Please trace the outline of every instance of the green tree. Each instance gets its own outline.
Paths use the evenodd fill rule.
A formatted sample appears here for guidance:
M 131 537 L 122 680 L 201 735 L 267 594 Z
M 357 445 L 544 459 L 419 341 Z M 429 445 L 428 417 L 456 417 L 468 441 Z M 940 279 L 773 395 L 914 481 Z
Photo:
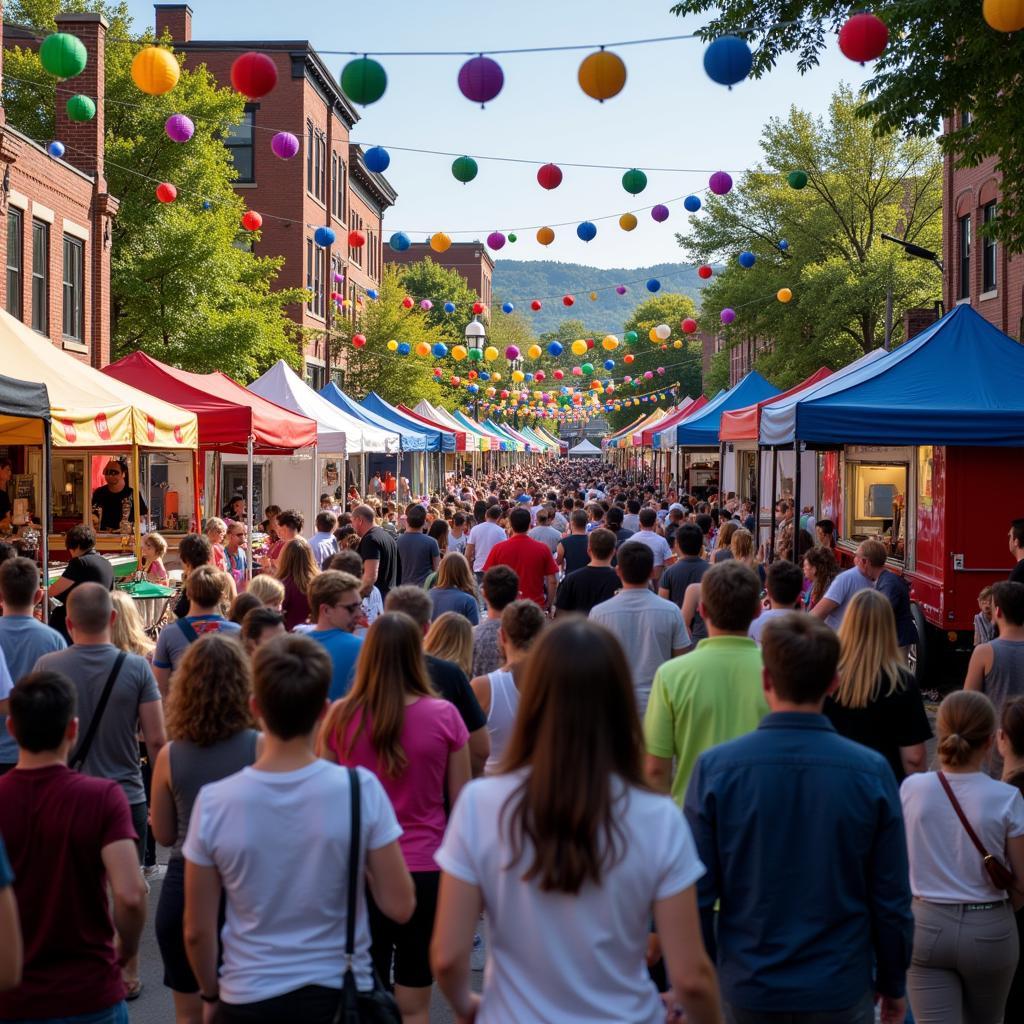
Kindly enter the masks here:
M 110 190 L 122 203 L 113 224 L 111 281 L 113 350 L 115 358 L 139 348 L 168 363 L 201 372 L 219 369 L 247 383 L 282 357 L 297 366 L 301 361 L 298 327 L 286 315 L 285 306 L 305 301 L 303 290 L 272 290 L 283 260 L 255 256 L 247 244 L 259 235 L 250 235 L 239 226 L 244 204 L 230 186 L 236 174 L 221 138 L 228 127 L 241 121 L 245 98 L 217 84 L 203 66 L 183 71 L 171 98 L 147 96 L 136 88 L 130 76 L 131 61 L 141 43 L 153 41 L 149 34 L 136 38 L 126 5 L 84 0 L 18 0 L 7 5 L 6 15 L 43 33 L 53 31 L 58 12 L 87 10 L 104 14 L 110 24 L 106 49 L 106 174 Z M 43 70 L 37 54 L 17 47 L 4 51 L 3 97 L 9 122 L 38 141 L 54 138 L 55 80 Z M 166 137 L 163 124 L 171 111 L 187 114 L 195 124 L 195 134 L 187 144 L 175 144 Z M 157 181 L 172 181 L 180 191 L 178 201 L 164 205 L 154 198 Z
M 1003 196 L 994 231 L 1012 251 L 1024 251 L 1024 80 L 1019 73 L 1024 60 L 1024 32 L 1001 34 L 986 26 L 977 0 L 891 0 L 877 11 L 890 28 L 887 48 L 875 64 L 857 113 L 869 118 L 876 130 L 932 138 L 953 111 L 971 111 L 970 124 L 961 124 L 940 139 L 942 149 L 961 166 L 972 166 L 996 156 L 1002 176 Z M 671 9 L 680 16 L 716 12 L 698 33 L 705 41 L 729 33 L 743 35 L 754 48 L 753 77 L 769 73 L 784 53 L 796 53 L 801 73 L 816 67 L 822 50 L 836 46 L 835 34 L 849 15 L 864 9 L 860 2 L 827 0 L 680 0 Z
M 712 197 L 679 241 L 691 254 L 704 261 L 722 260 L 726 264 L 703 292 L 701 325 L 707 330 L 724 331 L 728 342 L 747 341 L 765 349 L 756 366 L 779 386 L 791 386 L 824 364 L 835 369 L 884 341 L 887 293 L 891 287 L 894 310 L 892 340 L 901 341 L 903 310 L 933 303 L 941 294 L 941 276 L 935 264 L 907 257 L 902 248 L 880 239 L 884 231 L 934 250 L 941 248 L 941 164 L 932 141 L 880 132 L 876 119 L 857 117 L 858 101 L 848 88 L 839 88 L 825 118 L 814 118 L 793 106 L 787 118 L 772 118 L 762 133 L 763 160 L 724 197 Z M 798 167 L 808 174 L 807 187 L 799 191 L 787 185 L 787 172 Z M 757 263 L 748 270 L 738 263 L 739 252 L 753 252 Z M 737 313 L 733 325 L 723 328 L 719 315 L 727 306 Z M 792 291 L 790 303 L 777 300 L 782 288 Z
M 432 303 L 432 307 L 426 314 L 427 321 L 430 325 L 438 327 L 444 335 L 446 343 L 454 345 L 463 343 L 465 327 L 474 317 L 472 305 L 480 299 L 458 272 L 436 263 L 428 256 L 416 263 L 405 266 L 401 273 L 401 281 L 407 295 L 413 298 L 416 304 L 425 299 Z M 447 301 L 453 303 L 457 309 L 451 313 L 445 313 L 444 306 Z M 481 321 L 486 323 L 486 316 L 480 316 Z

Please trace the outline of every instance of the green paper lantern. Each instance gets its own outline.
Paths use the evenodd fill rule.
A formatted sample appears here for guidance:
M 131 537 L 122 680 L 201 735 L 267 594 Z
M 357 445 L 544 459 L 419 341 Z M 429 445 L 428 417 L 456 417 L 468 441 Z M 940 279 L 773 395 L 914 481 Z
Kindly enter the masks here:
M 808 183 L 808 174 L 802 170 L 792 170 L 787 177 L 787 181 L 790 187 L 796 190 L 800 190 L 806 187 Z
M 582 364 L 581 368 L 583 375 L 587 376 L 592 375 L 594 371 L 594 367 L 592 363 L 588 362 Z
M 80 93 L 69 98 L 66 105 L 67 114 L 72 121 L 85 122 L 92 120 L 96 114 L 96 105 L 93 99 Z
M 517 235 L 514 233 L 509 233 L 507 236 L 507 240 L 511 243 L 515 243 L 517 240 Z
M 366 105 L 379 100 L 386 90 L 387 76 L 383 66 L 377 61 L 367 57 L 363 57 L 348 62 L 342 70 L 340 85 L 347 97 L 355 103 Z
M 55 33 L 46 37 L 41 44 L 39 52 L 41 63 L 47 72 L 62 79 L 76 76 L 84 70 L 87 63 L 87 50 L 81 40 L 69 33 Z
M 647 186 L 647 176 L 643 171 L 636 168 L 632 168 L 624 173 L 622 179 L 622 185 L 625 190 L 632 195 L 636 195 L 642 192 Z
M 456 179 L 464 184 L 474 180 L 478 173 L 478 164 L 474 159 L 468 156 L 462 156 L 455 159 L 452 164 L 451 170 L 453 175 Z
M 637 332 L 633 331 L 627 331 L 624 336 L 624 341 L 628 344 L 634 344 L 638 340 L 638 336 Z
M 478 348 L 470 348 L 467 353 L 470 361 L 477 362 L 483 358 L 483 351 Z

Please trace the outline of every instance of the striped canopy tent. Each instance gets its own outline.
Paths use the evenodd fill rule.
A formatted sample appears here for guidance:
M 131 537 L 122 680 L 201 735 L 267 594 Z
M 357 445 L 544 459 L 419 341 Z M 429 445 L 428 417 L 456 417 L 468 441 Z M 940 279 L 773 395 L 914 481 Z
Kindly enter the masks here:
M 642 414 L 636 417 L 629 425 L 610 435 L 603 439 L 602 443 L 602 447 L 611 448 L 615 448 L 619 447 L 619 440 L 624 437 L 630 434 L 634 427 L 647 417 Z
M 451 414 L 456 422 L 477 433 L 489 444 L 489 450 L 494 452 L 512 450 L 511 441 L 505 437 L 492 432 L 485 429 L 485 425 L 472 420 L 459 410 L 453 410 Z
M 435 428 L 444 430 L 452 434 L 455 439 L 455 452 L 462 452 L 479 450 L 478 445 L 474 437 L 462 427 L 456 424 L 449 423 L 439 418 L 435 410 L 429 413 L 419 411 L 419 407 L 413 409 L 403 404 L 399 404 L 397 408 L 400 412 L 416 421 Z
M 489 451 L 489 441 L 483 435 L 468 428 L 454 419 L 447 409 L 432 406 L 426 399 L 421 399 L 410 413 L 414 412 L 425 419 L 446 427 L 456 433 L 461 432 L 465 434 L 465 451 Z M 408 408 L 403 405 L 401 409 Z
M 493 433 L 500 437 L 504 438 L 511 446 L 509 450 L 517 452 L 524 452 L 526 449 L 526 443 L 521 439 L 516 437 L 504 428 L 489 418 L 485 421 L 485 426 Z

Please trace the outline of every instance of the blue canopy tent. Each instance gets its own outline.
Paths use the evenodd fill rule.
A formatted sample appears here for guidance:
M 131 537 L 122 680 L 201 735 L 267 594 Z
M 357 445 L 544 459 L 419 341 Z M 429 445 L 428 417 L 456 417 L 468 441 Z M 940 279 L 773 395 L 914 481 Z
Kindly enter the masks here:
M 717 447 L 719 443 L 719 432 L 722 414 L 726 411 L 744 408 L 779 394 L 780 390 L 772 385 L 762 375 L 752 370 L 730 390 L 720 393 L 692 417 L 685 419 L 667 433 L 677 447 Z
M 426 451 L 435 452 L 454 452 L 456 448 L 456 439 L 453 433 L 439 429 L 435 429 L 417 420 L 410 418 L 384 400 L 374 392 L 370 392 L 363 401 L 363 407 L 381 418 L 389 421 L 398 427 L 403 427 L 421 432 L 426 439 Z

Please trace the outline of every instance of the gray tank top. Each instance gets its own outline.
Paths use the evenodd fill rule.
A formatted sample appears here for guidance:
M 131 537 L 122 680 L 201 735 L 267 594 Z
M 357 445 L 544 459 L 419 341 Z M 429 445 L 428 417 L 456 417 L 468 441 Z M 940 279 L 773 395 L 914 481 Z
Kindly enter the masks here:
M 232 775 L 253 764 L 256 759 L 257 740 L 260 734 L 255 730 L 245 729 L 225 740 L 203 747 L 188 741 L 174 740 L 169 746 L 171 785 L 177 820 L 177 837 L 170 853 L 172 859 L 181 857 L 194 803 L 201 787 Z
M 992 669 L 984 676 L 983 691 L 995 705 L 997 722 L 1001 715 L 1003 706 L 1009 698 L 1024 694 L 1024 641 L 1011 641 L 998 637 L 990 642 L 993 656 Z M 994 745 L 989 759 L 991 776 L 997 779 L 1001 777 L 1003 763 Z

